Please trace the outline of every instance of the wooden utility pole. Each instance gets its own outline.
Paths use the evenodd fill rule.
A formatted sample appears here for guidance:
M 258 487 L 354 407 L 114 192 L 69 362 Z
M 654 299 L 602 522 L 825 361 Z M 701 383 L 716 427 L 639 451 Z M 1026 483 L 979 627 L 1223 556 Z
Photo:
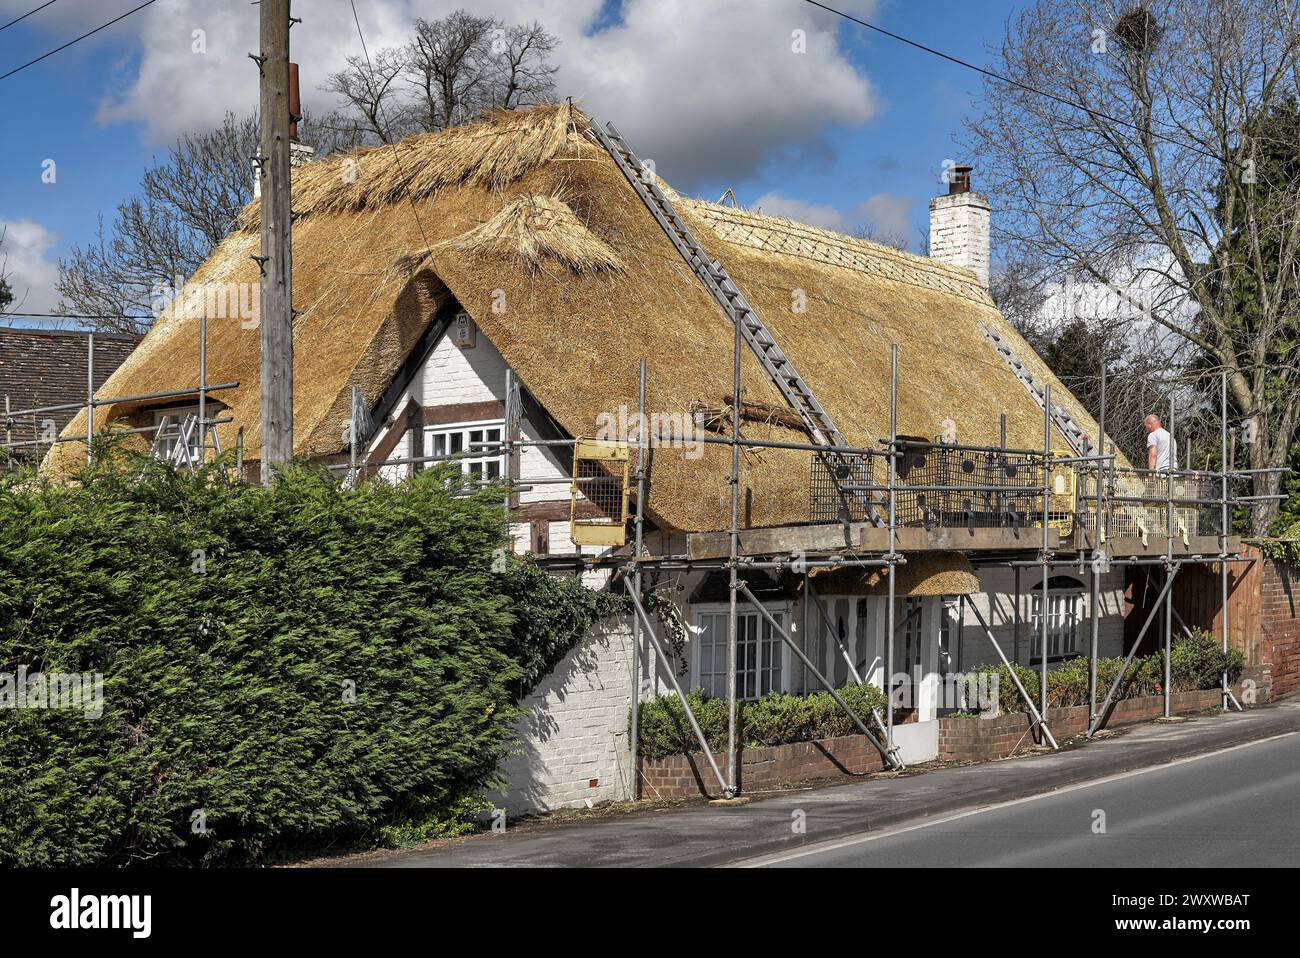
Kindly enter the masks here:
M 261 480 L 264 486 L 273 479 L 273 466 L 291 461 L 293 454 L 293 357 L 292 320 L 290 92 L 289 71 L 290 0 L 260 0 L 260 101 L 261 253 L 257 260 L 261 268 L 260 309 L 262 450 L 261 459 Z

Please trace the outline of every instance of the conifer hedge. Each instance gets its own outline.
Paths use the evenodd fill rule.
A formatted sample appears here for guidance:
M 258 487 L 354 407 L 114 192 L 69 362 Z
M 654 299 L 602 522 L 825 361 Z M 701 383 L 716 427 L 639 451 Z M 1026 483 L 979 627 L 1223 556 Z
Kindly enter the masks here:
M 55 486 L 26 477 L 0 478 L 0 673 L 102 673 L 103 716 L 65 709 L 0 708 L 0 863 L 31 865 L 122 864 L 145 862 L 241 863 L 330 846 L 378 843 L 391 834 L 430 835 L 465 813 L 511 745 L 516 701 L 540 667 L 566 650 L 609 605 L 582 596 L 563 636 L 550 631 L 539 653 L 537 630 L 511 613 L 515 577 L 535 574 L 524 565 L 493 571 L 501 534 L 500 492 L 456 493 L 451 474 L 433 469 L 396 488 L 375 481 L 348 492 L 324 472 L 292 467 L 269 489 L 185 475 L 139 461 L 95 468 L 71 485 Z M 534 595 L 548 584 L 530 579 Z M 555 587 L 571 596 L 572 582 Z

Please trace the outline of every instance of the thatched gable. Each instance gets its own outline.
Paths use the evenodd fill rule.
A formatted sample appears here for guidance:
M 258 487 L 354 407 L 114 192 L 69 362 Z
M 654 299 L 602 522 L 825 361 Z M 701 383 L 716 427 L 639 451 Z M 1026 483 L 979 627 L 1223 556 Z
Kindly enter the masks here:
M 373 406 L 449 295 L 461 304 L 545 408 L 573 435 L 593 434 L 598 415 L 636 406 L 638 361 L 649 360 L 649 412 L 687 413 L 694 405 L 727 406 L 734 330 L 605 152 L 588 138 L 586 116 L 566 105 L 493 115 L 483 123 L 386 147 L 299 168 L 294 175 L 294 245 L 295 451 L 313 457 L 340 453 L 353 384 Z M 958 268 L 788 221 L 694 201 L 678 207 L 711 254 L 722 260 L 851 442 L 869 446 L 888 432 L 889 343 L 900 344 L 900 433 L 934 437 L 951 418 L 963 443 L 994 443 L 1005 411 L 1010 446 L 1042 446 L 1042 413 L 978 331 L 982 321 L 1018 342 L 973 276 Z M 661 525 L 687 531 L 719 529 L 727 524 L 729 451 L 708 445 L 699 461 L 672 450 L 655 451 L 648 511 Z M 259 334 L 238 320 L 209 318 L 208 381 L 240 380 L 240 388 L 220 395 L 237 422 L 221 429 L 226 444 L 243 425 L 248 459 L 260 457 Z M 198 351 L 198 320 L 168 315 L 101 391 L 119 396 L 195 385 Z M 744 524 L 758 526 L 807 521 L 809 456 L 801 453 L 767 450 L 744 455 Z M 228 237 L 190 282 L 257 282 L 256 203 L 246 212 L 246 228 Z M 748 349 L 742 361 L 746 403 L 784 405 Z M 743 424 L 749 438 L 806 438 L 775 421 Z M 1087 430 L 1096 428 L 1066 390 L 1039 366 L 1061 401 Z M 59 452 L 73 462 L 83 453 L 71 442 Z M 528 237 L 521 228 L 531 221 L 542 236 Z M 1022 358 L 1037 364 L 1027 344 Z

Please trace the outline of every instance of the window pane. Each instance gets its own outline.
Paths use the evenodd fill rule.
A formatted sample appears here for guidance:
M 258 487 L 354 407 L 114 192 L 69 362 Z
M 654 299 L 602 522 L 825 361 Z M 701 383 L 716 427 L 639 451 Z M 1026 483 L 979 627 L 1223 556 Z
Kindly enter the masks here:
M 487 463 L 487 474 L 489 478 L 495 479 L 500 477 L 501 473 L 501 464 L 499 460 L 493 460 Z
M 463 433 L 455 432 L 448 435 L 450 444 L 449 449 L 450 453 L 454 454 L 463 451 Z
M 435 456 L 441 456 L 446 455 L 447 445 L 447 438 L 445 434 L 438 434 L 432 435 L 433 443 L 433 450 L 431 454 Z

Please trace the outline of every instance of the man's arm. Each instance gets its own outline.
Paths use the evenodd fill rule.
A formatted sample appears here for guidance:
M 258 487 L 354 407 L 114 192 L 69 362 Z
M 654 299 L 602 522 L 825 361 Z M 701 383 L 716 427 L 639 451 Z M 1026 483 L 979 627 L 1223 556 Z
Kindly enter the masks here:
M 1148 452 L 1147 456 L 1148 466 L 1148 470 L 1155 471 L 1157 463 L 1157 448 L 1154 434 L 1148 436 Z

